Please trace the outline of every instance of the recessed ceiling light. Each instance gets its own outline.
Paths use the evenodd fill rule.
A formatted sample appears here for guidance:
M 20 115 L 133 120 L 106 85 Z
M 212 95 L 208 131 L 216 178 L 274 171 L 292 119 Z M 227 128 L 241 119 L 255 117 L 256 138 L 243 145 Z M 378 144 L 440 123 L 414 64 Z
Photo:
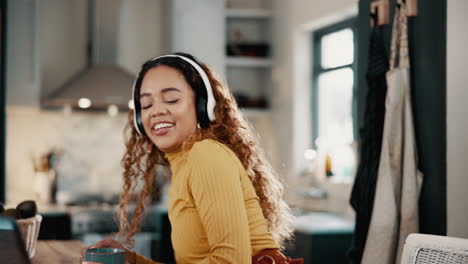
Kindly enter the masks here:
M 80 108 L 89 108 L 91 105 L 91 100 L 87 98 L 81 98 L 80 100 L 79 98 L 78 104 Z

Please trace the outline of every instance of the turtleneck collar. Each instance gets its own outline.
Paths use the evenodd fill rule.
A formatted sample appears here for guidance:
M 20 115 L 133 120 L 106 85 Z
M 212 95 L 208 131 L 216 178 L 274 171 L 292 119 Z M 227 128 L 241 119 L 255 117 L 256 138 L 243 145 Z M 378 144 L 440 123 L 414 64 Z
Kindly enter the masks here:
M 169 162 L 172 165 L 178 161 L 181 158 L 185 155 L 186 151 L 185 151 L 181 149 L 175 151 L 168 153 L 167 153 L 164 155 L 165 157 Z

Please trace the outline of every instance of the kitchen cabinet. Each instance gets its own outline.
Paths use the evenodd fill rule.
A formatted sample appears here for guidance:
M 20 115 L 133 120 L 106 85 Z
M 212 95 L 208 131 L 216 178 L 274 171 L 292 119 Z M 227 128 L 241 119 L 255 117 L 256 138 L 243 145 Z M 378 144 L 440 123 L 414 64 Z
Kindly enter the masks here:
M 66 212 L 53 212 L 49 213 L 41 213 L 43 218 L 41 224 L 38 239 L 41 240 L 68 240 L 72 239 L 72 228 L 71 219 L 70 215 Z
M 189 0 L 175 0 L 164 2 L 166 33 L 166 44 L 168 52 L 183 51 L 193 54 L 212 67 L 221 77 L 225 76 L 223 81 L 228 84 L 244 114 L 249 117 L 259 117 L 267 115 L 269 111 L 272 82 L 271 72 L 272 68 L 271 5 L 271 0 L 243 1 L 234 0 L 230 1 L 208 0 L 193 1 Z
M 224 76 L 224 41 L 225 34 L 224 5 L 224 1 L 214 0 L 173 0 L 169 1 L 163 1 L 163 9 L 166 11 L 164 20 L 165 28 L 165 37 L 162 38 L 166 40 L 165 46 L 167 46 L 169 52 L 176 52 L 178 51 L 191 53 L 201 60 L 214 68 L 222 76 Z
M 226 1 L 226 9 L 225 13 L 226 19 L 225 69 L 227 82 L 235 96 L 240 107 L 244 109 L 244 113 L 248 116 L 256 116 L 268 114 L 271 106 L 272 74 L 272 67 L 273 63 L 272 58 L 272 11 L 271 0 L 261 0 L 247 2 L 238 0 Z
M 351 245 L 354 228 L 354 220 L 349 219 L 332 213 L 319 213 L 315 212 L 298 216 L 295 223 L 295 241 L 294 245 L 286 249 L 286 254 L 292 258 L 305 258 L 304 264 L 339 263 L 349 263 L 347 252 Z

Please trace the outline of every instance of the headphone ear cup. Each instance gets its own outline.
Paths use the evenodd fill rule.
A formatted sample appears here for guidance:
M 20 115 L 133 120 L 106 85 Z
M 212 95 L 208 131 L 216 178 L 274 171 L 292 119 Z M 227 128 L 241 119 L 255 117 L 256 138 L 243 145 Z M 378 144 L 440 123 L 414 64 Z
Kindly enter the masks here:
M 203 128 L 208 128 L 209 126 L 209 117 L 207 111 L 207 99 L 202 96 L 200 96 L 198 95 L 196 99 L 196 109 L 197 119 L 202 129 Z
M 132 97 L 134 109 L 134 121 L 133 119 L 134 126 L 138 133 L 142 135 L 146 135 L 141 116 L 141 106 L 139 102 L 139 93 L 141 82 L 141 77 L 139 73 L 133 84 L 132 93 Z
M 144 127 L 143 122 L 141 115 L 141 106 L 138 101 L 137 102 L 134 98 L 134 126 L 139 134 L 143 135 L 147 135 L 146 134 Z M 133 97 L 136 98 L 136 96 Z
M 141 117 L 141 111 L 137 111 L 136 114 L 136 120 L 139 132 L 141 133 L 139 134 L 145 135 L 146 135 L 146 134 L 143 124 Z

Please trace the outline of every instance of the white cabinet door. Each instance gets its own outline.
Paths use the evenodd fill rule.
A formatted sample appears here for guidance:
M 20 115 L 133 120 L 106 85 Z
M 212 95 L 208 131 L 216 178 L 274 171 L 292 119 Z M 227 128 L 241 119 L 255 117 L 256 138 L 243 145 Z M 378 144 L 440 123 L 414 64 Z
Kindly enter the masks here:
M 187 52 L 192 54 L 215 69 L 222 76 L 224 76 L 225 22 L 225 5 L 224 1 L 216 0 L 171 0 L 168 8 L 169 12 L 169 24 L 170 52 L 180 51 Z

